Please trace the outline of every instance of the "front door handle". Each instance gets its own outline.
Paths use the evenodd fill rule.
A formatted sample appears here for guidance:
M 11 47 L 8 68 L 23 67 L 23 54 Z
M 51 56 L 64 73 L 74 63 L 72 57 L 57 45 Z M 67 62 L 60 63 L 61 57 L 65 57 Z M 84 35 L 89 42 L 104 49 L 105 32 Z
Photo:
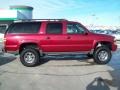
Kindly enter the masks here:
M 67 39 L 71 39 L 70 35 L 69 37 L 68 35 Z

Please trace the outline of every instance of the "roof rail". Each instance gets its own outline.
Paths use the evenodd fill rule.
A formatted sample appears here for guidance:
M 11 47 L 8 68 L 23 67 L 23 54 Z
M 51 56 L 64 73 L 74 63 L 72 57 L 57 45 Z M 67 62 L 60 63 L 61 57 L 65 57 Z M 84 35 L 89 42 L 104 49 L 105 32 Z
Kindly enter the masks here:
M 27 22 L 40 21 L 68 21 L 65 19 L 19 19 L 13 22 Z

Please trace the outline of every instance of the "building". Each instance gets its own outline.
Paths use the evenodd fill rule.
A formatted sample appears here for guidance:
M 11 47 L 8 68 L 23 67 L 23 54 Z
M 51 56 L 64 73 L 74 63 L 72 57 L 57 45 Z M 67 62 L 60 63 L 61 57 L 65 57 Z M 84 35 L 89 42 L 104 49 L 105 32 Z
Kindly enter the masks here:
M 21 19 L 32 19 L 32 15 L 33 7 L 27 6 L 16 5 L 14 6 L 10 6 L 9 9 L 0 9 L 0 33 L 4 33 L 6 28 L 9 26 L 9 23 L 10 25 L 13 21 Z

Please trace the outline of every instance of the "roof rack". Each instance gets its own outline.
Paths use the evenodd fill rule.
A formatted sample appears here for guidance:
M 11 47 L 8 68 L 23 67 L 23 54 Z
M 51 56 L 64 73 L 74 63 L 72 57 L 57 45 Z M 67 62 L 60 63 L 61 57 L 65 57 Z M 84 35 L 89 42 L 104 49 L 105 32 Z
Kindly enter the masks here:
M 68 21 L 65 19 L 19 19 L 13 22 L 27 22 L 40 21 Z

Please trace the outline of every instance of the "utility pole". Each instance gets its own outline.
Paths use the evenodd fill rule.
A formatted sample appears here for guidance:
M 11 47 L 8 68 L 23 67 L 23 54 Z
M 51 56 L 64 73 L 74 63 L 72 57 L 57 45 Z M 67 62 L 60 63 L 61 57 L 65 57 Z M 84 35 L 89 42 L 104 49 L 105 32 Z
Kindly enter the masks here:
M 94 26 L 94 19 L 95 21 L 94 17 L 97 15 L 93 14 L 91 16 L 91 25 L 90 25 L 93 30 L 95 29 Z

